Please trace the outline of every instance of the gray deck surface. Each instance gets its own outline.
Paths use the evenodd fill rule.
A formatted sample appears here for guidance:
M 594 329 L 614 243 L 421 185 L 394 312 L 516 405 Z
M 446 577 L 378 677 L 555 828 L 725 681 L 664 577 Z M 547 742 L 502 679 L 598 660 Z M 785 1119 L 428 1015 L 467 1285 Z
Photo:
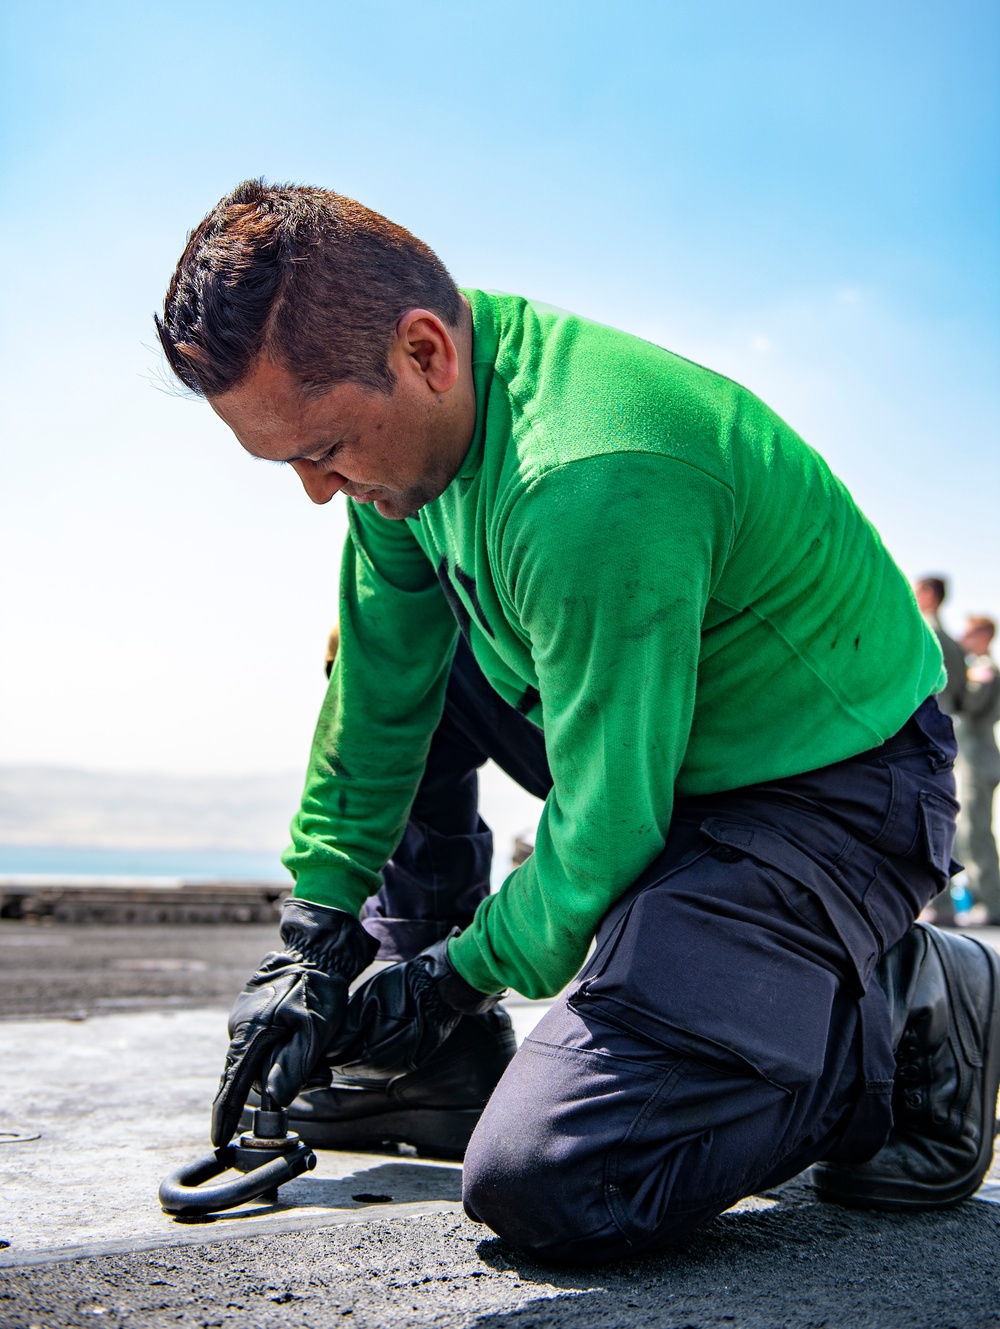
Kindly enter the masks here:
M 451 1163 L 408 1156 L 322 1152 L 318 1169 L 282 1189 L 278 1207 L 257 1204 L 206 1223 L 178 1223 L 157 1209 L 155 1189 L 163 1174 L 207 1151 L 208 1110 L 225 1049 L 225 1012 L 233 993 L 275 938 L 273 928 L 79 928 L 0 924 L 0 1116 L 0 1131 L 20 1126 L 40 1139 L 0 1145 L 0 1259 L 1 1329 L 87 1325 L 322 1326 L 329 1324 L 471 1326 L 802 1326 L 955 1326 L 961 1329 L 1000 1325 L 1000 1204 L 974 1200 L 946 1213 L 910 1217 L 853 1213 L 819 1203 L 803 1177 L 768 1197 L 752 1198 L 664 1257 L 588 1271 L 542 1269 L 511 1251 L 460 1213 L 460 1169 Z M 545 1007 L 518 1002 L 511 1009 L 522 1037 Z M 1000 1197 L 997 1169 L 982 1198 Z M 353 1197 L 372 1193 L 392 1197 L 379 1205 Z

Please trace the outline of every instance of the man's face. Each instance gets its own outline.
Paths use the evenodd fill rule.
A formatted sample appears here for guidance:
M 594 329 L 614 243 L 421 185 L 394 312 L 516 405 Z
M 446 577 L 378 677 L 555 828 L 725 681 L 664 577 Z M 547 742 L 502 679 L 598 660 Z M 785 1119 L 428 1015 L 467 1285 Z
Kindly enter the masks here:
M 240 386 L 210 400 L 213 409 L 229 425 L 244 448 L 254 456 L 292 465 L 312 501 L 323 505 L 339 491 L 361 503 L 373 502 L 380 515 L 393 519 L 408 517 L 441 494 L 456 473 L 470 444 L 475 410 L 473 394 L 471 420 L 462 394 L 441 385 L 434 377 L 433 351 L 417 357 L 395 339 L 389 356 L 396 375 L 395 389 L 389 395 L 345 381 L 317 399 L 306 399 L 288 370 L 262 357 Z
M 991 645 L 992 635 L 987 629 L 979 628 L 966 629 L 961 641 L 962 650 L 968 655 L 983 655 L 988 654 Z
M 937 613 L 942 602 L 936 588 L 925 583 L 918 582 L 915 587 L 915 593 L 918 605 L 922 613 L 932 615 Z

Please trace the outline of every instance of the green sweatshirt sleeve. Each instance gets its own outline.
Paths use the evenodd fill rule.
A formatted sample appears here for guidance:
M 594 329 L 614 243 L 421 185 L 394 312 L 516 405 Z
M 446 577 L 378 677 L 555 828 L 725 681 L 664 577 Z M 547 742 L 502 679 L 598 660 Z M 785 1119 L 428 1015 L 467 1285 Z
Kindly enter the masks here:
M 342 563 L 340 593 L 340 646 L 314 737 L 302 804 L 291 825 L 292 845 L 282 860 L 295 878 L 295 896 L 355 912 L 380 883 L 380 872 L 401 838 L 442 710 L 448 673 L 457 637 L 457 626 L 431 564 L 405 522 L 387 520 L 368 507 L 349 501 L 349 532 Z
M 663 849 L 670 825 L 674 785 L 692 726 L 702 623 L 713 584 L 733 538 L 733 500 L 726 485 L 685 462 L 657 455 L 632 453 L 583 458 L 545 474 L 524 492 L 509 516 L 504 535 L 504 581 L 531 644 L 541 698 L 547 752 L 555 783 L 544 807 L 533 856 L 507 878 L 499 893 L 482 902 L 470 927 L 449 944 L 449 955 L 464 979 L 485 992 L 507 985 L 532 998 L 555 994 L 578 970 L 602 915 Z

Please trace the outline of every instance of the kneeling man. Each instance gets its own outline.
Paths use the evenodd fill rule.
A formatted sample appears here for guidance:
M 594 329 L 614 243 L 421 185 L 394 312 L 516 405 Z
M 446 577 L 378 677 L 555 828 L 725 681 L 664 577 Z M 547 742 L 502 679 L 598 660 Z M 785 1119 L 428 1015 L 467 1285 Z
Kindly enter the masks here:
M 364 206 L 329 191 L 246 182 L 219 203 L 191 236 L 169 288 L 159 332 L 173 370 L 208 401 L 251 455 L 292 465 L 315 503 L 346 494 L 350 527 L 340 580 L 340 640 L 286 863 L 297 883 L 282 920 L 283 951 L 269 954 L 238 1000 L 212 1129 L 217 1144 L 229 1140 L 254 1082 L 264 1083 L 308 1142 L 333 1146 L 397 1139 L 465 1158 L 465 1208 L 509 1241 L 544 1258 L 586 1260 L 660 1249 L 747 1195 L 776 1185 L 810 1166 L 824 1199 L 889 1209 L 951 1205 L 975 1191 L 991 1161 L 1000 1059 L 1000 961 L 987 947 L 913 922 L 950 876 L 955 813 L 952 727 L 933 697 L 945 682 L 940 651 L 902 575 L 840 481 L 774 413 L 742 387 L 649 343 L 519 297 L 458 289 L 428 246 Z M 478 815 L 476 771 L 489 756 L 545 803 L 533 855 L 489 895 L 490 833 Z M 565 991 L 516 1054 L 501 995 L 508 987 L 535 999 Z M 376 956 L 393 960 L 349 998 L 349 986 Z

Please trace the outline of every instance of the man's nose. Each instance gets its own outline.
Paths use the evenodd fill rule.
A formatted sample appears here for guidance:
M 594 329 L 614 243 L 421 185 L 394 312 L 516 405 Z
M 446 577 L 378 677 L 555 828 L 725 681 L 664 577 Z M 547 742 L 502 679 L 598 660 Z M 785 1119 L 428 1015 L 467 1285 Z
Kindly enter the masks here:
M 345 477 L 334 471 L 327 471 L 313 462 L 306 460 L 292 463 L 309 498 L 316 504 L 326 504 L 347 483 Z

